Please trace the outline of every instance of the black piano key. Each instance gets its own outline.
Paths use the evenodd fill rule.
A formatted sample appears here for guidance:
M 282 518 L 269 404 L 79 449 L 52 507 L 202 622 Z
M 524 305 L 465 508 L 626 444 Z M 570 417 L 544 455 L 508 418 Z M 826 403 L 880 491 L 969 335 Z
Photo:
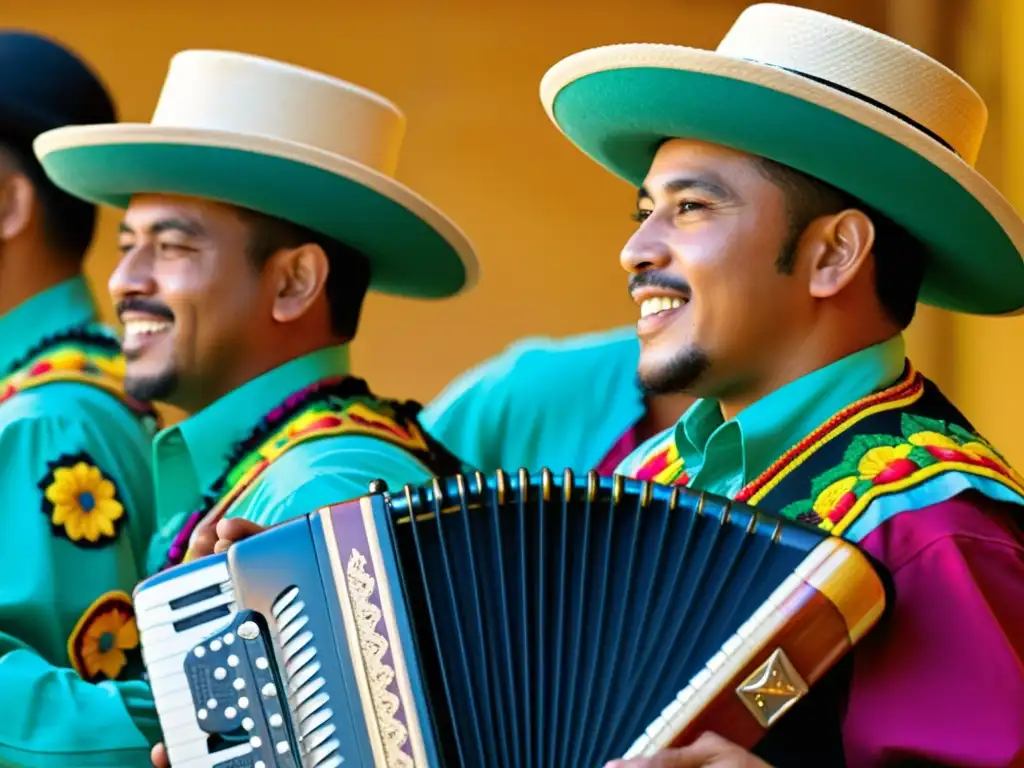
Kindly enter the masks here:
M 168 604 L 170 609 L 175 611 L 179 609 L 220 595 L 223 591 L 223 584 L 212 584 L 212 585 L 202 588 L 191 593 L 177 598 L 171 599 Z

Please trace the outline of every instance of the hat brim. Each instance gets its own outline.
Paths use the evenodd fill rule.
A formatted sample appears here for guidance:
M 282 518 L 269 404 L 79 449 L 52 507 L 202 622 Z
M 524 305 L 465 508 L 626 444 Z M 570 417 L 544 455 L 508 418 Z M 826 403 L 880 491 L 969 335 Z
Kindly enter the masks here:
M 926 245 L 931 256 L 920 295 L 921 302 L 954 311 L 987 315 L 1024 313 L 1024 222 L 999 192 L 963 160 L 918 129 L 879 108 L 798 74 L 706 51 L 663 45 L 635 44 L 594 49 L 565 59 L 549 71 L 541 84 L 541 97 L 549 116 L 570 141 L 599 164 L 636 186 L 640 186 L 662 141 L 671 137 L 706 141 L 771 159 L 837 186 L 898 223 Z
M 363 165 L 309 147 L 280 140 L 213 131 L 123 123 L 119 124 L 61 128 L 42 134 L 34 143 L 35 152 L 51 181 L 72 195 L 96 203 L 125 209 L 134 194 L 153 193 L 192 196 L 242 207 L 292 222 L 338 240 L 362 252 L 371 263 L 371 290 L 414 298 L 447 298 L 473 286 L 479 272 L 475 252 L 465 235 L 439 211 L 400 183 Z

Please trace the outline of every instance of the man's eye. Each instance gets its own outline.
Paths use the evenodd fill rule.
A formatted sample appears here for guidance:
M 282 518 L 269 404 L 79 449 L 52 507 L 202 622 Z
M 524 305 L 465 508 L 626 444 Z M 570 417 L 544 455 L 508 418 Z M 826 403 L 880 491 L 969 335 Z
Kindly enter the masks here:
M 705 209 L 707 207 L 705 204 L 695 201 L 684 201 L 679 206 L 679 213 L 687 213 L 694 212 Z
M 651 215 L 652 211 L 648 210 L 638 210 L 630 216 L 635 222 L 643 222 Z

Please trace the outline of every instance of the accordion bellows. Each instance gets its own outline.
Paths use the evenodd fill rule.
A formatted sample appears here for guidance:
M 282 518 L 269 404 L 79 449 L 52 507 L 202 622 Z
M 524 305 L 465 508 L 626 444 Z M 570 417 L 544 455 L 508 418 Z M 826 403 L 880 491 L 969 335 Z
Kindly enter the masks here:
M 858 548 L 825 532 L 710 495 L 636 481 L 544 472 L 533 478 L 525 473 L 457 476 L 394 492 L 382 489 L 282 525 L 236 545 L 227 553 L 171 569 L 140 584 L 135 598 L 143 652 L 172 765 L 332 768 L 345 764 L 396 768 L 436 766 L 596 766 L 611 758 L 647 754 L 712 730 L 750 748 L 878 621 L 887 605 L 883 577 Z

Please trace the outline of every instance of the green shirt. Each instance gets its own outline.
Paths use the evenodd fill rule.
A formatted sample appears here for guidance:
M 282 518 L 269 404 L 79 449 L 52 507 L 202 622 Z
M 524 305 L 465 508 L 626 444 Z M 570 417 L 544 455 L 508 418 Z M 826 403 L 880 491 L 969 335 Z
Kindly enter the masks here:
M 451 382 L 420 414 L 420 423 L 455 455 L 485 474 L 501 468 L 512 473 L 522 466 L 533 474 L 546 467 L 559 475 L 566 466 L 582 473 L 598 466 L 620 439 L 645 415 L 645 404 L 636 374 L 640 349 L 634 325 L 622 328 L 561 338 L 532 337 L 519 340 L 494 357 L 470 369 Z
M 897 335 L 883 343 L 864 349 L 808 374 L 778 389 L 739 412 L 733 419 L 725 420 L 716 400 L 699 399 L 681 418 L 672 431 L 677 449 L 685 464 L 691 488 L 732 498 L 745 485 L 757 477 L 779 457 L 839 410 L 874 391 L 892 384 L 902 374 L 905 362 L 905 346 L 902 336 Z M 663 432 L 647 441 L 622 462 L 616 473 L 633 476 L 639 462 L 649 455 L 652 446 L 666 440 Z
M 294 393 L 318 381 L 348 373 L 348 347 L 341 346 L 323 349 L 292 361 L 258 377 L 189 418 L 159 434 L 153 445 L 154 467 L 160 533 L 153 540 L 149 560 L 151 572 L 161 565 L 171 542 L 191 513 L 203 504 L 203 496 L 225 471 L 234 445 L 250 435 L 263 417 Z M 321 506 L 365 495 L 372 480 L 380 478 L 393 487 L 430 481 L 432 475 L 422 463 L 400 447 L 371 436 L 342 434 L 322 437 L 299 444 L 282 455 L 261 474 L 250 492 L 229 508 L 225 517 L 240 517 L 268 526 L 314 511 Z
M 149 461 L 152 425 L 117 396 L 90 383 L 51 382 L 17 392 L 0 404 L 0 488 L 4 532 L 0 551 L 0 765 L 40 766 L 147 765 L 149 741 L 160 733 L 145 683 L 125 679 L 133 667 L 122 667 L 122 647 L 137 654 L 137 639 L 129 613 L 131 589 L 144 574 L 146 544 L 153 530 L 153 499 Z M 112 332 L 97 324 L 93 302 L 83 278 L 74 278 L 39 294 L 0 318 L 0 367 L 5 395 L 15 373 L 37 358 L 42 343 L 76 328 L 107 336 L 114 350 L 107 361 L 118 385 L 121 364 Z M 117 682 L 94 682 L 112 675 L 122 678 Z

